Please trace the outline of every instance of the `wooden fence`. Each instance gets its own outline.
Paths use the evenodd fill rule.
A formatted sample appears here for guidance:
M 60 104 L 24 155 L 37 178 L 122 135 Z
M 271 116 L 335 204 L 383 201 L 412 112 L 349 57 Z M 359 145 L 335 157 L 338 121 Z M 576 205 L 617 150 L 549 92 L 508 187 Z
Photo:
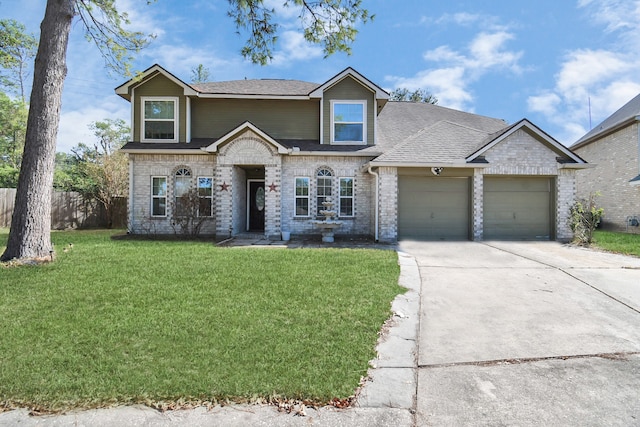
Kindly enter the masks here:
M 78 193 L 72 192 L 54 192 L 52 196 L 52 229 L 81 228 L 86 228 L 105 227 L 107 223 L 106 215 L 103 207 L 99 202 L 92 200 L 84 200 L 82 196 Z M 14 207 L 16 191 L 15 189 L 10 189 L 0 188 L 0 227 L 10 227 Z M 113 227 L 117 228 L 126 227 L 126 207 L 127 203 L 126 198 L 118 198 L 116 205 Z

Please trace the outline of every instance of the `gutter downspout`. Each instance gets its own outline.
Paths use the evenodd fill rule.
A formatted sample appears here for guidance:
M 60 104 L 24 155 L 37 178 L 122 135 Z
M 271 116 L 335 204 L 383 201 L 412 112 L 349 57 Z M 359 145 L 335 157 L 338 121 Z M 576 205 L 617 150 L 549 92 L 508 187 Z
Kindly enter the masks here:
M 132 156 L 128 154 L 129 166 L 129 215 L 127 228 L 129 234 L 133 234 L 134 208 L 134 160 Z
M 377 172 L 372 172 L 372 167 L 370 164 L 368 167 L 368 173 L 375 176 L 375 216 L 374 214 L 375 220 L 375 227 L 374 236 L 376 244 L 379 240 L 379 176 Z

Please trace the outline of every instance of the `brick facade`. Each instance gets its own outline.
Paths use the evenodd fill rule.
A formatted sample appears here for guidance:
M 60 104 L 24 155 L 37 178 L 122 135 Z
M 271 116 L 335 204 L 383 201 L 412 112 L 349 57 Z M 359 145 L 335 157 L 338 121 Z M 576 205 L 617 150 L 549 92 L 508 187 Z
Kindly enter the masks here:
M 627 230 L 627 218 L 631 216 L 640 216 L 640 185 L 632 186 L 629 181 L 640 174 L 638 129 L 638 121 L 630 125 L 575 150 L 583 158 L 596 166 L 577 173 L 577 189 L 578 197 L 586 199 L 591 194 L 600 193 L 595 202 L 604 209 L 604 217 L 602 223 L 604 227 L 621 230 Z M 628 227 L 628 231 L 640 233 L 640 227 Z

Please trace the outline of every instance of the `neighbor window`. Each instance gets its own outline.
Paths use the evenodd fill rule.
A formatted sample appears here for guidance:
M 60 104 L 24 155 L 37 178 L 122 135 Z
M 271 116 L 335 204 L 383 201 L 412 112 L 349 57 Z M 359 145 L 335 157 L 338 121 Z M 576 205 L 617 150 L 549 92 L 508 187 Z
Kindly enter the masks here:
M 348 217 L 353 216 L 354 200 L 354 178 L 339 178 L 339 216 L 344 217 Z
M 310 179 L 307 177 L 295 177 L 295 216 L 309 216 L 309 195 Z
M 329 209 L 322 204 L 332 195 L 332 174 L 330 170 L 326 169 L 320 169 L 317 174 L 316 188 L 317 214 L 319 216 L 323 215 L 319 211 Z
M 332 130 L 332 143 L 366 143 L 366 101 L 351 101 L 347 102 L 341 101 L 331 101 Z
M 142 109 L 142 141 L 161 141 L 174 142 L 178 140 L 178 112 L 178 99 L 171 97 L 141 97 Z
M 198 216 L 203 217 L 208 217 L 212 216 L 212 207 L 213 195 L 212 191 L 213 183 L 213 177 L 198 177 L 197 185 L 197 189 L 199 198 L 199 205 Z
M 152 189 L 151 212 L 151 216 L 166 216 L 167 190 L 167 177 L 152 177 Z
M 191 184 L 191 170 L 184 168 L 176 170 L 175 177 L 174 187 L 175 209 L 174 215 L 189 215 L 189 192 Z

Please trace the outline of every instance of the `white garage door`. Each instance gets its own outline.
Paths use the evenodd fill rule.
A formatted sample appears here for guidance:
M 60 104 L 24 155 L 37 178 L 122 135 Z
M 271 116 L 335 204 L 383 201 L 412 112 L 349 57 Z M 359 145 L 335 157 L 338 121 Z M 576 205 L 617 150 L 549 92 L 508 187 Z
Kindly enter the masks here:
M 399 175 L 398 180 L 398 239 L 436 240 L 468 240 L 470 236 L 469 229 L 470 219 L 470 179 L 466 177 L 461 178 L 439 177 L 407 176 Z

